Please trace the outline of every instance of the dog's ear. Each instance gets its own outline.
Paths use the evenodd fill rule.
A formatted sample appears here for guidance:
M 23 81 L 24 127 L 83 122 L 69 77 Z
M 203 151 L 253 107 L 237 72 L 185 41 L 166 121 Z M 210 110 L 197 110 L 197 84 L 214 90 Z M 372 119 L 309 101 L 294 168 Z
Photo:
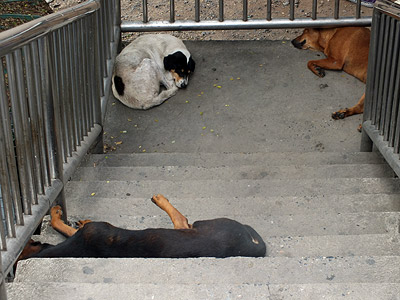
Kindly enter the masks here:
M 169 70 L 175 69 L 175 63 L 176 59 L 174 55 L 175 53 L 164 57 L 163 61 L 165 70 L 171 71 Z
M 190 72 L 194 72 L 195 68 L 195 62 L 192 58 L 191 55 L 188 62 L 188 68 Z

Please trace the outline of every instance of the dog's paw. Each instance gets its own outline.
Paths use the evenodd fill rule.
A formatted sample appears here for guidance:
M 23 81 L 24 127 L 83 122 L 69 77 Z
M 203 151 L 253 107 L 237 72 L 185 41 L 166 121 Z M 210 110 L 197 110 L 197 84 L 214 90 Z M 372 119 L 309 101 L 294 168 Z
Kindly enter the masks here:
M 315 65 L 315 69 L 317 73 L 316 73 L 320 78 L 321 76 L 321 78 L 325 76 L 325 70 L 320 67 L 316 66 Z
M 343 119 L 346 117 L 346 113 L 345 112 L 347 111 L 341 110 L 333 113 L 332 114 L 332 118 L 336 120 Z
M 62 218 L 60 217 L 64 214 L 63 213 L 62 209 L 60 205 L 58 205 L 53 207 L 52 207 L 50 211 L 50 213 L 53 219 L 55 217 Z

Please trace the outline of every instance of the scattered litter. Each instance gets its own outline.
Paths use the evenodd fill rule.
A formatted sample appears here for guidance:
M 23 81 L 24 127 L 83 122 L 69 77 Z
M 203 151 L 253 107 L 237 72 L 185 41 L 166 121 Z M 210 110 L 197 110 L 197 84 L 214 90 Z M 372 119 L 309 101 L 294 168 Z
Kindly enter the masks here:
M 106 183 L 110 183 L 109 179 L 108 181 L 107 179 Z
M 170 143 L 174 144 L 175 142 L 175 140 L 174 140 Z
M 128 117 L 128 122 L 131 122 L 132 120 L 133 119 L 129 119 Z
M 242 78 L 238 77 L 235 79 L 239 80 Z
M 235 78 L 231 77 L 230 80 L 233 81 L 234 79 Z
M 215 87 L 218 85 L 216 84 L 212 85 Z
M 143 148 L 141 147 L 143 146 L 139 145 L 139 149 Z
M 223 87 L 219 85 L 217 85 L 217 89 L 218 87 L 219 89 Z
M 203 114 L 203 112 L 200 112 L 201 117 Z
M 123 143 L 122 141 L 118 141 L 120 142 L 115 142 L 116 145 L 119 145 Z
M 205 130 L 206 128 L 206 126 L 203 126 L 202 129 Z
M 121 131 L 119 132 L 125 134 L 128 132 L 125 130 Z
M 91 192 L 91 196 L 95 196 L 97 194 L 93 192 L 92 194 Z
M 142 152 L 146 152 L 145 148 L 144 150 L 143 148 Z
M 225 104 L 225 107 L 229 107 L 230 105 L 229 104 Z
M 189 103 L 189 100 L 184 101 L 187 103 Z
M 158 122 L 158 119 L 153 120 L 156 122 Z
M 214 130 L 212 129 L 210 129 L 210 132 L 214 132 Z
M 134 124 L 134 127 L 138 127 L 138 125 L 136 124 Z
M 114 102 L 113 101 L 112 106 L 116 105 L 116 102 Z

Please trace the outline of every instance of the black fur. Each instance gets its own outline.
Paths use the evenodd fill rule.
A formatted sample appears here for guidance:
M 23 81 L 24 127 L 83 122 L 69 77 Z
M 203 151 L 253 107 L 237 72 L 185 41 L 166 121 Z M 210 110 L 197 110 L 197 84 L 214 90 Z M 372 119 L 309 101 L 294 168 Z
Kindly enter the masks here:
M 266 246 L 262 239 L 254 229 L 248 226 L 226 218 L 195 222 L 192 229 L 161 229 L 127 230 L 115 227 L 106 222 L 94 222 L 86 224 L 82 229 L 77 231 L 74 235 L 59 245 L 44 249 L 32 257 L 95 257 L 99 258 L 116 257 L 170 258 L 207 257 L 216 257 L 220 258 L 234 256 L 263 257 L 266 253 Z
M 179 76 L 183 77 L 188 76 L 189 73 L 194 71 L 195 67 L 195 63 L 193 59 L 190 57 L 188 62 L 186 57 L 182 52 L 178 51 L 165 57 L 164 58 L 163 63 L 164 61 L 164 68 L 169 71 L 174 70 Z
M 114 76 L 114 83 L 116 90 L 120 96 L 123 96 L 124 94 L 125 84 L 123 82 L 122 78 L 118 76 Z

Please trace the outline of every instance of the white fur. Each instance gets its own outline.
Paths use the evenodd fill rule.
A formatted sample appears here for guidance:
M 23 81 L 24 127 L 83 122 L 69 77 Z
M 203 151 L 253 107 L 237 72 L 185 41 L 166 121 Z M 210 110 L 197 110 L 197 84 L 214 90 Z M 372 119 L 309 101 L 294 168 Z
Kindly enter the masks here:
M 113 77 L 112 89 L 114 96 L 124 104 L 129 107 L 137 109 L 147 109 L 153 106 L 160 104 L 177 93 L 178 88 L 177 84 L 181 85 L 182 83 L 176 83 L 171 72 L 165 70 L 163 61 L 164 57 L 179 51 L 183 53 L 189 62 L 190 54 L 182 41 L 175 37 L 165 34 L 148 34 L 139 37 L 126 47 L 117 57 L 115 63 Z M 114 75 L 121 77 L 125 86 L 124 94 L 121 97 L 116 90 L 114 84 Z M 166 89 L 160 92 L 160 84 L 162 84 Z

